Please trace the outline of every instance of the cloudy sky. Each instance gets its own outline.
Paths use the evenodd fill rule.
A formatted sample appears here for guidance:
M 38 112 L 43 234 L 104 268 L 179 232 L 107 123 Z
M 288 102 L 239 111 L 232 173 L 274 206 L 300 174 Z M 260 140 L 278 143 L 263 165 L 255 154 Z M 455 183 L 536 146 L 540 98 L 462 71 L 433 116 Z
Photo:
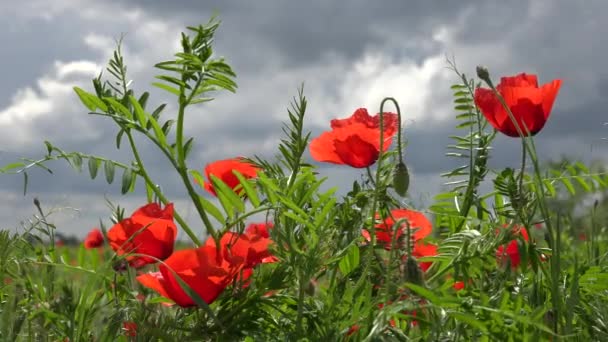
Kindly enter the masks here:
M 24 157 L 39 158 L 45 154 L 44 139 L 67 151 L 79 151 L 131 162 L 128 149 L 116 150 L 113 141 L 117 129 L 104 118 L 90 116 L 73 93 L 73 85 L 91 90 L 91 81 L 105 66 L 119 36 L 125 34 L 123 50 L 136 93 L 148 90 L 156 72 L 152 64 L 169 58 L 177 50 L 179 33 L 188 25 L 204 24 L 215 11 L 222 23 L 216 38 L 215 51 L 232 65 L 238 76 L 238 93 L 218 96 L 215 102 L 190 110 L 186 133 L 197 138 L 190 167 L 202 169 L 207 162 L 239 155 L 272 157 L 275 151 L 288 104 L 303 81 L 309 103 L 307 127 L 315 136 L 328 127 L 331 118 L 348 116 L 361 106 L 375 113 L 383 96 L 396 97 L 404 115 L 405 135 L 409 143 L 405 158 L 412 173 L 411 194 L 415 204 L 423 209 L 440 189 L 442 179 L 437 175 L 460 164 L 443 156 L 449 134 L 457 134 L 449 86 L 457 81 L 455 74 L 446 68 L 446 55 L 454 57 L 460 70 L 473 76 L 476 64 L 488 65 L 495 79 L 521 72 L 537 73 L 542 84 L 558 77 L 564 81 L 550 119 L 535 141 L 544 161 L 566 154 L 583 160 L 608 159 L 608 145 L 600 139 L 607 136 L 608 78 L 606 37 L 608 33 L 608 2 L 603 0 L 571 1 L 567 0 L 391 1 L 273 1 L 40 0 L 0 1 L 0 166 Z M 23 197 L 21 176 L 0 175 L 0 228 L 15 228 L 34 213 L 32 198 L 37 196 L 46 208 L 57 210 L 52 219 L 63 233 L 83 235 L 101 219 L 107 220 L 109 213 L 104 197 L 132 211 L 145 201 L 141 191 L 122 197 L 119 184 L 107 185 L 101 177 L 91 182 L 87 173 L 77 174 L 59 161 L 50 165 L 56 173 L 30 172 L 28 196 Z M 154 178 L 177 204 L 178 210 L 196 226 L 193 208 L 186 202 L 181 185 L 151 144 L 142 143 L 143 156 Z M 490 166 L 496 167 L 517 166 L 519 146 L 515 139 L 498 137 Z M 322 165 L 320 172 L 329 177 L 329 183 L 346 189 L 360 173 L 345 167 Z M 150 106 L 172 100 L 154 89 Z

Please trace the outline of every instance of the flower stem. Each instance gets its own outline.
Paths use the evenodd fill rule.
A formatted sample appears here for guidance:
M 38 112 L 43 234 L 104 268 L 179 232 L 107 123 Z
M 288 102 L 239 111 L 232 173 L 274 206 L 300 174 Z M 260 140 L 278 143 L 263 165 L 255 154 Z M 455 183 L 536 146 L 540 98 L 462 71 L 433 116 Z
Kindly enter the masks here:
M 522 153 L 521 168 L 519 178 L 519 189 L 520 195 L 524 196 L 523 195 L 523 180 L 525 171 L 526 157 L 527 154 L 525 138 L 522 137 Z
M 137 148 L 134 142 L 133 136 L 129 130 L 124 130 L 127 136 L 135 159 L 138 165 L 138 173 L 142 176 L 144 180 L 148 185 L 154 192 L 156 196 L 160 199 L 162 203 L 166 205 L 169 201 L 151 179 L 146 170 Z M 174 211 L 174 216 L 176 220 L 182 228 L 190 238 L 197 246 L 201 245 L 201 242 L 190 228 L 183 218 L 179 215 L 177 211 Z
M 219 236 L 211 223 L 207 214 L 198 197 L 199 196 L 193 188 L 187 173 L 188 169 L 185 160 L 185 153 L 183 139 L 184 133 L 183 133 L 185 110 L 193 97 L 194 93 L 201 81 L 202 77 L 199 77 L 199 81 L 197 81 L 197 86 L 193 88 L 192 92 L 187 99 L 185 95 L 186 88 L 182 85 L 180 88 L 179 105 L 177 121 L 176 141 L 177 153 L 177 170 L 180 175 L 189 195 L 191 198 L 204 224 L 207 231 L 217 243 L 219 240 Z M 188 80 L 183 79 L 184 83 Z

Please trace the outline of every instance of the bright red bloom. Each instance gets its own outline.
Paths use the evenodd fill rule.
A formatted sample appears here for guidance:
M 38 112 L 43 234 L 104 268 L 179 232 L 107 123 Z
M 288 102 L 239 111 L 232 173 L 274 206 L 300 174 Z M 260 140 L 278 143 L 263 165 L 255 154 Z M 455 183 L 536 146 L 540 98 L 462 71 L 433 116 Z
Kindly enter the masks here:
M 372 117 L 368 113 L 366 109 L 360 107 L 351 117 L 344 119 L 335 119 L 331 121 L 332 130 L 323 133 L 318 137 L 311 140 L 310 145 L 310 152 L 313 158 L 318 161 L 351 166 L 357 168 L 365 168 L 375 163 L 378 158 L 380 150 L 380 139 L 379 114 Z M 384 130 L 384 139 L 383 150 L 386 151 L 391 145 L 393 136 L 396 132 L 398 128 L 398 122 L 397 114 L 387 112 L 383 114 Z
M 234 158 L 232 159 L 221 160 L 208 164 L 205 168 L 205 173 L 208 180 L 203 185 L 206 190 L 215 196 L 217 194 L 211 181 L 211 175 L 217 177 L 229 187 L 236 191 L 240 185 L 240 181 L 232 171 L 237 171 L 246 179 L 255 178 L 260 169 L 248 162 L 247 162 L 242 158 Z
M 412 251 L 412 256 L 417 258 L 435 256 L 437 255 L 438 247 L 433 244 L 427 244 L 417 240 Z M 424 273 L 429 269 L 432 264 L 432 261 L 424 261 L 419 263 L 421 269 Z
M 231 232 L 226 232 L 220 240 L 223 256 L 227 261 L 233 264 L 242 264 L 247 268 L 251 268 L 261 263 L 263 259 L 271 256 L 268 247 L 272 242 L 270 239 L 248 234 L 239 234 Z M 207 246 L 215 246 L 215 241 L 212 239 L 208 239 L 205 244 Z
M 197 304 L 180 287 L 171 270 L 175 271 L 185 283 L 189 285 L 207 304 L 211 304 L 224 290 L 228 286 L 236 280 L 244 282 L 252 275 L 254 267 L 259 264 L 278 261 L 275 257 L 270 254 L 267 247 L 273 242 L 268 236 L 268 229 L 272 227 L 271 223 L 265 224 L 250 224 L 243 235 L 229 231 L 220 238 L 219 249 L 213 239 L 209 238 L 204 245 L 196 249 L 191 249 L 176 251 L 159 266 L 160 272 L 154 272 L 141 275 L 136 278 L 141 284 L 154 290 L 163 296 L 172 300 L 177 304 L 183 307 L 195 306 Z M 244 287 L 248 285 L 244 283 Z
M 173 203 L 168 203 L 163 210 L 157 203 L 152 203 L 144 206 L 135 211 L 130 218 L 125 219 L 114 225 L 107 233 L 107 237 L 111 247 L 120 255 L 133 253 L 146 255 L 148 256 L 136 255 L 128 255 L 126 258 L 129 262 L 131 266 L 138 268 L 148 264 L 157 262 L 157 259 L 163 260 L 170 256 L 173 252 L 174 244 L 177 233 L 177 228 L 173 220 Z
M 129 321 L 124 321 L 123 324 L 124 335 L 129 337 L 133 337 L 137 336 L 137 325 L 135 322 Z
M 250 240 L 256 241 L 257 240 L 261 240 L 262 238 L 270 240 L 270 236 L 268 230 L 273 228 L 274 225 L 270 222 L 265 223 L 252 223 L 246 228 L 245 233 L 250 236 Z M 260 261 L 263 263 L 268 263 L 277 262 L 279 259 L 273 255 L 265 257 Z
M 86 249 L 90 249 L 97 248 L 103 246 L 104 240 L 103 236 L 100 230 L 98 229 L 94 229 L 89 232 L 85 238 L 84 242 L 84 246 Z
M 519 266 L 521 262 L 521 258 L 519 250 L 521 239 L 513 239 L 506 246 L 499 246 L 496 251 L 497 262 L 501 265 L 506 265 L 506 264 L 510 258 L 510 262 L 511 268 L 515 269 Z M 514 234 L 520 234 L 525 241 L 529 241 L 529 237 L 527 232 L 525 228 L 516 226 L 512 228 Z
M 459 291 L 464 289 L 465 287 L 465 283 L 462 281 L 457 281 L 451 286 L 457 291 Z
M 205 245 L 198 248 L 176 251 L 159 266 L 159 272 L 153 272 L 140 275 L 136 278 L 142 285 L 152 289 L 161 295 L 172 300 L 178 305 L 185 307 L 197 306 L 195 302 L 181 287 L 175 276 L 174 272 L 196 293 L 208 304 L 212 303 L 234 279 L 242 268 L 242 265 L 234 265 L 224 259 L 214 246 Z
M 421 240 L 430 234 L 432 230 L 432 224 L 423 213 L 417 211 L 406 209 L 393 209 L 388 217 L 383 222 L 376 225 L 376 235 L 377 241 L 385 246 L 385 249 L 390 250 L 394 232 L 393 225 L 398 221 L 405 219 L 397 230 L 394 239 L 400 240 L 404 235 L 409 223 L 409 227 L 412 231 L 411 237 L 413 241 Z M 362 234 L 366 240 L 371 241 L 370 234 L 366 229 L 362 230 Z M 396 246 L 400 247 L 401 245 L 397 243 Z M 378 214 L 375 218 L 379 218 Z
M 555 99 L 559 91 L 562 81 L 558 79 L 546 84 L 539 88 L 536 75 L 522 73 L 515 76 L 501 78 L 501 82 L 496 88 L 506 102 L 522 131 L 525 135 L 526 130 L 523 126 L 524 123 L 532 136 L 538 133 L 544 126 L 550 114 Z M 476 104 L 492 126 L 504 134 L 511 137 L 519 137 L 517 130 L 503 106 L 491 89 L 479 88 L 475 91 L 474 99 Z

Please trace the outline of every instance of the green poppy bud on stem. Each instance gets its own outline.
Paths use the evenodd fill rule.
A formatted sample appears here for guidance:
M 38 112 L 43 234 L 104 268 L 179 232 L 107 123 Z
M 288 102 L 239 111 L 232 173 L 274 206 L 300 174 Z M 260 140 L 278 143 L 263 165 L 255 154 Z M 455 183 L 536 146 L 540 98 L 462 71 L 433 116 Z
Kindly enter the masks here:
M 401 196 L 405 196 L 409 187 L 410 177 L 409 179 L 409 174 L 408 170 L 406 166 L 403 162 L 399 162 L 395 167 L 393 171 L 393 187 L 397 194 Z
M 489 72 L 487 68 L 483 66 L 477 66 L 476 69 L 477 75 L 480 79 L 485 81 L 489 84 L 491 83 L 490 76 Z
M 423 272 L 418 263 L 415 257 L 408 255 L 406 260 L 405 275 L 405 281 L 421 286 L 424 286 L 425 284 Z

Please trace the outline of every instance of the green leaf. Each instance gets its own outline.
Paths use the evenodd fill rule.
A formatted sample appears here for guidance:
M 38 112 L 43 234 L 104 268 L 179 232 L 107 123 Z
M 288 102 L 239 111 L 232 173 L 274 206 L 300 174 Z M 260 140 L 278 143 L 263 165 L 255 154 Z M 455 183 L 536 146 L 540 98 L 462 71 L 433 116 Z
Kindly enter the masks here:
M 163 75 L 158 75 L 160 76 L 155 76 L 155 78 L 171 83 L 179 87 L 190 88 L 186 83 L 174 77 Z
M 488 330 L 484 322 L 477 319 L 472 315 L 468 315 L 464 313 L 458 312 L 449 312 L 450 317 L 451 316 L 458 321 L 464 322 L 465 323 L 483 332 L 485 334 Z
M 73 168 L 79 172 L 83 171 L 82 170 L 82 159 L 80 155 L 78 154 L 73 154 L 69 159 L 70 164 L 74 167 Z
M 122 114 L 122 115 L 130 120 L 134 119 L 133 118 L 132 114 L 127 107 L 126 107 L 121 103 L 115 99 L 111 97 L 104 97 L 104 100 L 108 101 L 112 107 L 118 114 Z
M 99 163 L 98 159 L 94 157 L 90 157 L 88 161 L 88 167 L 91 179 L 95 179 L 97 175 L 98 171 Z
M 241 198 L 227 185 L 220 179 L 214 175 L 210 175 L 210 180 L 212 183 L 215 191 L 223 205 L 222 196 L 230 205 L 230 207 L 234 207 L 241 213 L 245 211 L 245 206 Z M 233 213 L 227 211 L 226 213 L 232 216 Z
M 125 130 L 123 129 L 121 129 L 118 133 L 116 137 L 116 145 L 117 149 L 120 149 L 120 147 L 123 134 L 124 136 Z
M 342 274 L 346 276 L 358 267 L 360 262 L 360 256 L 359 249 L 357 245 L 353 244 L 348 249 L 346 253 L 342 258 L 339 263 L 339 268 Z
M 115 167 L 111 160 L 106 160 L 104 163 L 104 170 L 107 183 L 110 184 L 113 182 L 114 179 Z
M 188 139 L 184 145 L 184 159 L 186 159 L 188 155 L 191 150 L 193 143 L 193 137 L 192 137 Z
M 163 83 L 157 82 L 153 82 L 152 85 L 171 93 L 177 96 L 180 96 L 180 90 L 172 87 Z
M 26 165 L 25 163 L 21 162 L 16 162 L 7 165 L 0 169 L 0 172 L 5 173 L 5 172 L 13 169 L 22 167 Z
M 404 285 L 421 296 L 427 299 L 431 302 L 435 304 L 440 304 L 440 301 L 438 296 L 437 296 L 431 291 L 421 286 L 411 283 L 405 283 Z
M 221 212 L 213 203 L 202 196 L 198 195 L 198 199 L 205 211 L 216 219 L 220 224 L 224 225 L 225 223 L 225 218 L 223 214 Z
M 255 208 L 259 207 L 260 203 L 260 201 L 256 191 L 252 186 L 249 181 L 236 170 L 232 170 L 233 174 L 238 178 L 242 187 L 245 192 L 245 193 L 252 204 L 254 208 Z
M 130 168 L 128 168 L 124 170 L 122 178 L 121 192 L 122 194 L 126 194 L 131 188 L 135 179 L 135 175 Z
M 73 87 L 74 90 L 82 102 L 90 111 L 94 111 L 98 108 L 107 113 L 107 107 L 105 103 L 96 96 L 85 91 L 78 87 Z
M 174 124 L 175 120 L 170 119 L 165 122 L 162 127 L 162 130 L 165 135 L 168 135 L 173 124 Z
M 148 97 L 149 99 L 149 94 L 148 92 L 144 92 L 140 97 L 138 101 L 142 108 L 145 109 L 147 103 Z
M 28 174 L 27 172 L 23 172 L 24 178 L 24 186 L 23 195 L 25 196 L 27 192 L 28 182 Z
M 573 195 L 575 194 L 575 190 L 573 185 L 571 181 L 570 180 L 566 178 L 561 178 L 563 179 L 560 179 L 564 185 L 571 195 Z
M 158 107 L 157 107 L 151 115 L 151 116 L 157 120 L 160 116 L 160 115 L 166 106 L 166 104 L 162 104 Z
M 150 116 L 149 119 L 148 124 L 152 126 L 156 138 L 162 147 L 168 148 L 168 146 L 165 133 L 163 131 L 156 120 L 153 116 Z
M 139 123 L 141 127 L 145 129 L 147 121 L 146 116 L 147 116 L 142 107 L 135 97 L 129 95 L 129 99 L 134 109 L 135 114 Z

